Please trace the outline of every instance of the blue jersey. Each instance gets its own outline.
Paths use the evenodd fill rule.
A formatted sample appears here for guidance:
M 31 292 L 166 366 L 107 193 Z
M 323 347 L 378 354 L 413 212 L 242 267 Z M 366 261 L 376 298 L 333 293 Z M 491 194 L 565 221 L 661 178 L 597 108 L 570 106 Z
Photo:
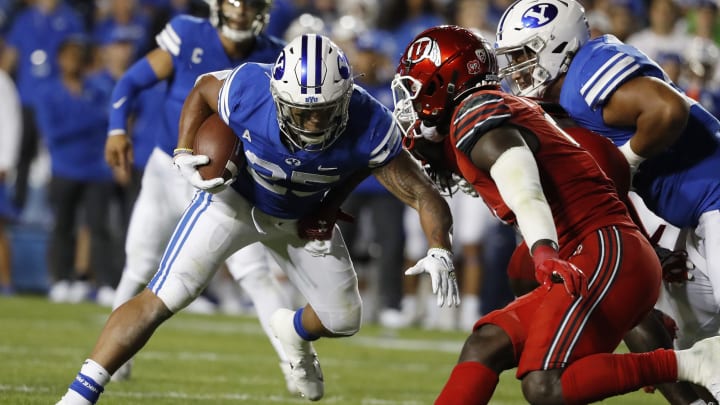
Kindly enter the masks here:
M 376 98 L 380 103 L 389 108 L 392 108 L 393 104 L 393 99 L 391 86 L 389 82 L 370 86 L 365 84 L 361 84 L 366 91 L 372 96 Z M 379 194 L 386 194 L 389 192 L 380 183 L 375 176 L 370 176 L 362 182 L 355 188 L 354 193 Z
M 156 37 L 159 47 L 169 53 L 173 60 L 174 75 L 168 83 L 167 96 L 164 102 L 164 111 L 166 132 L 158 138 L 158 146 L 171 155 L 177 144 L 178 125 L 181 111 L 185 98 L 189 93 L 199 75 L 211 72 L 230 69 L 246 62 L 272 63 L 276 60 L 284 45 L 279 39 L 262 34 L 258 35 L 252 50 L 246 57 L 240 60 L 231 59 L 226 53 L 223 47 L 216 28 L 207 20 L 185 15 L 181 15 L 172 19 L 161 33 Z
M 647 160 L 641 164 L 633 180 L 633 186 L 649 208 L 661 217 L 678 227 L 696 227 L 701 214 L 708 211 L 720 209 L 720 122 L 701 106 L 693 102 L 686 128 L 677 141 L 663 153 Z M 577 123 L 586 128 L 606 136 L 620 147 L 635 134 L 636 127 L 615 127 L 606 125 L 603 120 L 603 108 L 615 90 L 631 79 L 640 76 L 656 77 L 677 88 L 667 77 L 659 66 L 636 48 L 624 44 L 612 36 L 606 35 L 590 41 L 581 47 L 571 63 L 560 96 L 560 104 Z
M 157 139 L 159 135 L 164 133 L 165 128 L 162 120 L 156 118 L 162 116 L 167 84 L 166 80 L 156 84 L 152 87 L 141 92 L 133 105 L 133 110 L 134 118 L 132 135 L 133 149 L 133 166 L 137 169 L 143 171 L 153 150 L 157 143 Z
M 236 68 L 226 79 L 219 96 L 219 114 L 241 139 L 247 163 L 244 175 L 240 174 L 232 187 L 260 210 L 274 216 L 284 218 L 299 218 L 315 209 L 329 189 L 344 182 L 352 174 L 363 169 L 379 167 L 387 163 L 402 151 L 401 133 L 393 121 L 390 111 L 365 91 L 356 86 L 351 97 L 347 127 L 334 143 L 324 151 L 291 150 L 284 142 L 278 125 L 275 104 L 270 92 L 269 81 L 272 65 L 249 63 Z

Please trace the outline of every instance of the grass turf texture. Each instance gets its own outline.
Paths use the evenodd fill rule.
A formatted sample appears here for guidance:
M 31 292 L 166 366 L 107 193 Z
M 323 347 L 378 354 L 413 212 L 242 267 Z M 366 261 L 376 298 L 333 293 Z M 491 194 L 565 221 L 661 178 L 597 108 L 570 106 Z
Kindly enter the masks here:
M 137 355 L 132 379 L 126 382 L 110 383 L 101 397 L 101 404 L 241 404 L 301 404 L 310 402 L 288 395 L 275 354 L 256 319 L 250 317 L 208 316 L 180 313 L 162 325 L 144 349 Z M 466 336 L 465 332 L 436 332 L 410 328 L 391 332 L 373 325 L 365 325 L 356 336 L 342 339 L 323 339 L 315 343 L 325 376 L 326 394 L 320 403 L 351 405 L 408 405 L 431 404 L 449 375 Z M 43 297 L 0 297 L 0 404 L 53 404 L 60 398 L 90 352 L 110 310 L 91 304 L 51 304 Z M 504 405 L 524 403 L 519 384 L 512 372 L 505 372 L 490 404 Z M 604 404 L 665 404 L 662 395 L 637 392 L 603 401 Z

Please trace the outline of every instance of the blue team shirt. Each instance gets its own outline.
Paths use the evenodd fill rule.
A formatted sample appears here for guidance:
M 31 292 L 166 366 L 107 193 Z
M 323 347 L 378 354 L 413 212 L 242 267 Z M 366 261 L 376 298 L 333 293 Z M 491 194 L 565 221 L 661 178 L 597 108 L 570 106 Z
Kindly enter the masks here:
M 98 76 L 93 76 L 84 81 L 82 93 L 78 94 L 71 93 L 58 78 L 48 81 L 38 92 L 38 100 L 35 106 L 37 123 L 50 154 L 52 175 L 82 181 L 110 181 L 112 177 L 111 169 L 104 160 L 104 150 L 106 138 L 107 116 L 106 106 L 110 98 L 110 89 L 105 83 L 106 79 Z
M 235 189 L 260 210 L 274 216 L 284 218 L 299 218 L 315 209 L 329 189 L 344 182 L 351 175 L 359 170 L 384 166 L 402 151 L 401 136 L 389 110 L 374 99 L 367 92 L 356 86 L 352 95 L 349 108 L 350 114 L 346 129 L 330 147 L 322 151 L 291 150 L 283 143 L 277 120 L 276 109 L 270 90 L 269 80 L 272 64 L 247 63 L 233 70 L 225 81 L 219 96 L 219 114 L 241 139 L 247 163 L 244 175 L 240 175 L 233 185 Z
M 42 13 L 35 7 L 29 7 L 17 15 L 11 26 L 6 39 L 7 44 L 15 48 L 18 52 L 18 59 L 16 73 L 16 82 L 21 101 L 24 106 L 32 105 L 37 86 L 42 86 L 43 82 L 58 76 L 57 57 L 57 50 L 59 46 L 68 36 L 84 33 L 84 27 L 81 19 L 71 8 L 61 2 L 53 12 L 47 15 Z
M 702 213 L 720 208 L 720 122 L 699 104 L 695 103 L 691 106 L 689 119 L 685 130 L 675 144 L 659 155 L 643 162 L 633 180 L 633 186 L 651 210 L 677 227 L 696 227 Z M 625 144 L 635 132 L 636 127 L 611 127 L 603 122 L 602 109 L 615 90 L 631 79 L 640 76 L 654 77 L 664 81 L 677 88 L 667 77 L 659 66 L 639 50 L 623 43 L 613 36 L 607 35 L 588 41 L 572 60 L 561 91 L 560 104 L 577 123 L 584 127 L 606 136 L 618 146 Z
M 96 23 L 93 32 L 93 37 L 96 43 L 103 45 L 113 42 L 119 38 L 131 42 L 134 46 L 136 55 L 143 55 L 147 50 L 149 43 L 151 24 L 149 17 L 141 13 L 136 13 L 131 16 L 129 22 L 121 23 L 112 18 L 106 18 Z
M 264 34 L 258 35 L 252 51 L 243 59 L 237 60 L 229 58 L 224 49 L 216 29 L 207 19 L 202 19 L 186 15 L 181 15 L 173 18 L 156 38 L 159 47 L 172 55 L 174 70 L 174 75 L 168 83 L 167 93 L 164 103 L 164 114 L 166 130 L 157 140 L 158 146 L 170 155 L 177 144 L 178 125 L 181 111 L 185 98 L 189 93 L 199 75 L 211 72 L 230 69 L 244 62 L 272 63 L 276 60 L 285 44 L 278 39 Z

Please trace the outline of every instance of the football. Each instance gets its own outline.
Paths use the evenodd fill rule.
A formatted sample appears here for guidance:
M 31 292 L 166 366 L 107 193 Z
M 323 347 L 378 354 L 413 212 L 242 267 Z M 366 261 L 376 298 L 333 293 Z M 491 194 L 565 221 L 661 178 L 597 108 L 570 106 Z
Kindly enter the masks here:
M 236 175 L 245 163 L 242 143 L 230 127 L 225 124 L 216 112 L 206 119 L 198 130 L 194 142 L 194 154 L 199 155 L 207 155 L 210 159 L 207 165 L 198 166 L 198 170 L 203 179 L 207 180 L 214 178 L 221 177 L 227 181 Z

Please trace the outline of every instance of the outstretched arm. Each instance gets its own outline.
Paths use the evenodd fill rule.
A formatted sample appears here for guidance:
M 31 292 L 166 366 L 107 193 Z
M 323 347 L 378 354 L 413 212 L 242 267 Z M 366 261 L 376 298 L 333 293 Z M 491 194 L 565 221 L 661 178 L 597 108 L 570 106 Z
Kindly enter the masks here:
M 448 306 L 460 305 L 459 291 L 454 271 L 451 246 L 452 215 L 446 202 L 416 161 L 410 155 L 408 151 L 404 150 L 386 165 L 372 171 L 382 185 L 403 202 L 418 211 L 422 227 L 427 239 L 429 248 L 427 256 L 405 272 L 406 276 L 427 273 L 431 276 L 432 290 L 437 296 L 437 306 L 442 306 L 447 302 Z
M 109 118 L 108 137 L 105 147 L 105 158 L 110 166 L 128 172 L 133 159 L 133 153 L 131 141 L 127 133 L 127 124 L 129 115 L 136 98 L 140 92 L 171 76 L 174 70 L 172 57 L 169 53 L 161 49 L 157 48 L 132 65 L 124 75 L 117 82 L 112 92 Z
M 452 218 L 450 210 L 446 202 L 419 165 L 406 151 L 402 151 L 399 155 L 386 165 L 373 170 L 372 174 L 376 176 L 379 182 L 388 190 L 404 203 L 418 211 L 423 230 L 430 246 L 451 250 L 451 241 Z

